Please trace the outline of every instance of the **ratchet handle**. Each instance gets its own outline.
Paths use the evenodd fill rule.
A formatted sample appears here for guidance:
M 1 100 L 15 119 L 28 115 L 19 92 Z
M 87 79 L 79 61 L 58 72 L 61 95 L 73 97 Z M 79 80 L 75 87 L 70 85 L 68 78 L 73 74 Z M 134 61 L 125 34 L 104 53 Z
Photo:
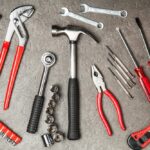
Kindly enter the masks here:
M 4 63 L 4 62 L 6 58 L 10 44 L 10 42 L 6 41 L 4 41 L 2 47 L 0 54 L 0 71 L 1 73 Z
M 149 79 L 145 74 L 142 67 L 137 67 L 139 68 L 135 68 L 135 71 L 138 76 L 140 83 L 146 95 L 149 102 L 150 102 L 150 80 Z
M 76 140 L 80 138 L 80 130 L 79 119 L 80 121 L 79 116 L 80 118 L 79 113 L 79 90 L 78 79 L 76 78 L 71 78 L 69 79 L 68 92 L 68 117 L 69 121 L 68 134 L 68 139 L 71 140 Z
M 36 95 L 34 100 L 31 113 L 27 129 L 28 134 L 29 133 L 33 133 L 33 134 L 37 132 L 38 128 L 38 124 L 39 124 L 40 117 L 42 110 L 44 102 L 44 98 L 45 97 Z
M 9 79 L 7 88 L 4 102 L 4 110 L 8 109 L 9 107 L 10 99 L 12 95 L 13 88 L 15 83 L 15 81 L 17 74 L 21 61 L 24 51 L 24 47 L 22 46 L 18 46 L 17 49 L 13 63 Z

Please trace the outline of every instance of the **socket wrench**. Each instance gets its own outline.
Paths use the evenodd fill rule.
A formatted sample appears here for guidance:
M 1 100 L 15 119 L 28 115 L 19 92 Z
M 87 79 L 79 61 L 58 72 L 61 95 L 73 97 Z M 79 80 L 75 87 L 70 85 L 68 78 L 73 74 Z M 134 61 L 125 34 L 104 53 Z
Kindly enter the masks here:
M 94 13 L 98 13 L 110 15 L 118 16 L 123 18 L 127 17 L 127 11 L 125 10 L 118 11 L 114 10 L 104 9 L 92 7 L 88 6 L 90 5 L 85 4 L 81 4 L 80 7 L 80 12 L 85 13 L 91 12 Z
M 71 12 L 65 7 L 63 7 L 62 9 L 61 7 L 60 15 L 63 16 L 68 16 L 75 19 L 88 24 L 96 27 L 100 29 L 103 29 L 104 26 L 102 22 L 97 22 L 84 17 Z
M 42 76 L 39 89 L 38 93 L 35 97 L 33 104 L 31 113 L 30 118 L 27 129 L 27 132 L 32 133 L 33 133 L 37 132 L 39 121 L 43 106 L 44 100 L 44 93 L 47 81 L 50 68 L 51 67 L 53 66 L 56 61 L 56 58 L 54 54 L 50 52 L 47 52 L 43 54 L 41 58 L 41 62 L 43 63 L 44 67 Z

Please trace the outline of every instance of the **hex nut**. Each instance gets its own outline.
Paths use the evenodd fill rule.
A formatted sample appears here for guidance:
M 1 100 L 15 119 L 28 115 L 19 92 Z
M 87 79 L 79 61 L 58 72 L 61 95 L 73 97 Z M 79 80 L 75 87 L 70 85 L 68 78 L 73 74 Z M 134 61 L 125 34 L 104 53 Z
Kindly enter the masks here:
M 55 132 L 52 136 L 55 141 L 56 142 L 60 142 L 64 140 L 64 135 L 62 133 L 58 132 L 56 134 Z

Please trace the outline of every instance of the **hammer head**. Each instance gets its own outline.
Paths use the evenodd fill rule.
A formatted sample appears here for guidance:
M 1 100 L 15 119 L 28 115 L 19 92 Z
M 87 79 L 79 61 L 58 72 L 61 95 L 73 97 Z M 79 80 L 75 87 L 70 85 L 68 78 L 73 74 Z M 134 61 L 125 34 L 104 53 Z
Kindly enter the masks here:
M 88 35 L 98 43 L 99 42 L 95 36 L 87 30 L 84 29 L 80 27 L 76 26 L 69 25 L 65 27 L 61 27 L 54 25 L 52 27 L 52 36 L 65 35 L 69 38 L 70 41 L 74 41 L 75 43 L 77 41 L 79 36 L 81 35 L 79 34 L 84 34 Z

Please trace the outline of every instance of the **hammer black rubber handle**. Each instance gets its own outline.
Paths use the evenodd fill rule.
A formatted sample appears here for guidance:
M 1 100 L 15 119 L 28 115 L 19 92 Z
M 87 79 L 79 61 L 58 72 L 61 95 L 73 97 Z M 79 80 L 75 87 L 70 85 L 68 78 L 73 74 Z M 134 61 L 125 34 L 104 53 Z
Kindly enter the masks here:
M 80 118 L 79 113 L 79 87 L 77 78 L 71 78 L 69 79 L 68 92 L 68 117 L 69 121 L 68 134 L 68 139 L 71 140 L 76 140 L 80 138 L 80 127 L 79 122 Z
M 44 97 L 42 96 L 41 96 L 36 95 L 34 100 L 31 113 L 27 129 L 27 132 L 32 133 L 36 133 L 38 129 L 38 126 L 41 113 L 43 106 L 44 101 Z

